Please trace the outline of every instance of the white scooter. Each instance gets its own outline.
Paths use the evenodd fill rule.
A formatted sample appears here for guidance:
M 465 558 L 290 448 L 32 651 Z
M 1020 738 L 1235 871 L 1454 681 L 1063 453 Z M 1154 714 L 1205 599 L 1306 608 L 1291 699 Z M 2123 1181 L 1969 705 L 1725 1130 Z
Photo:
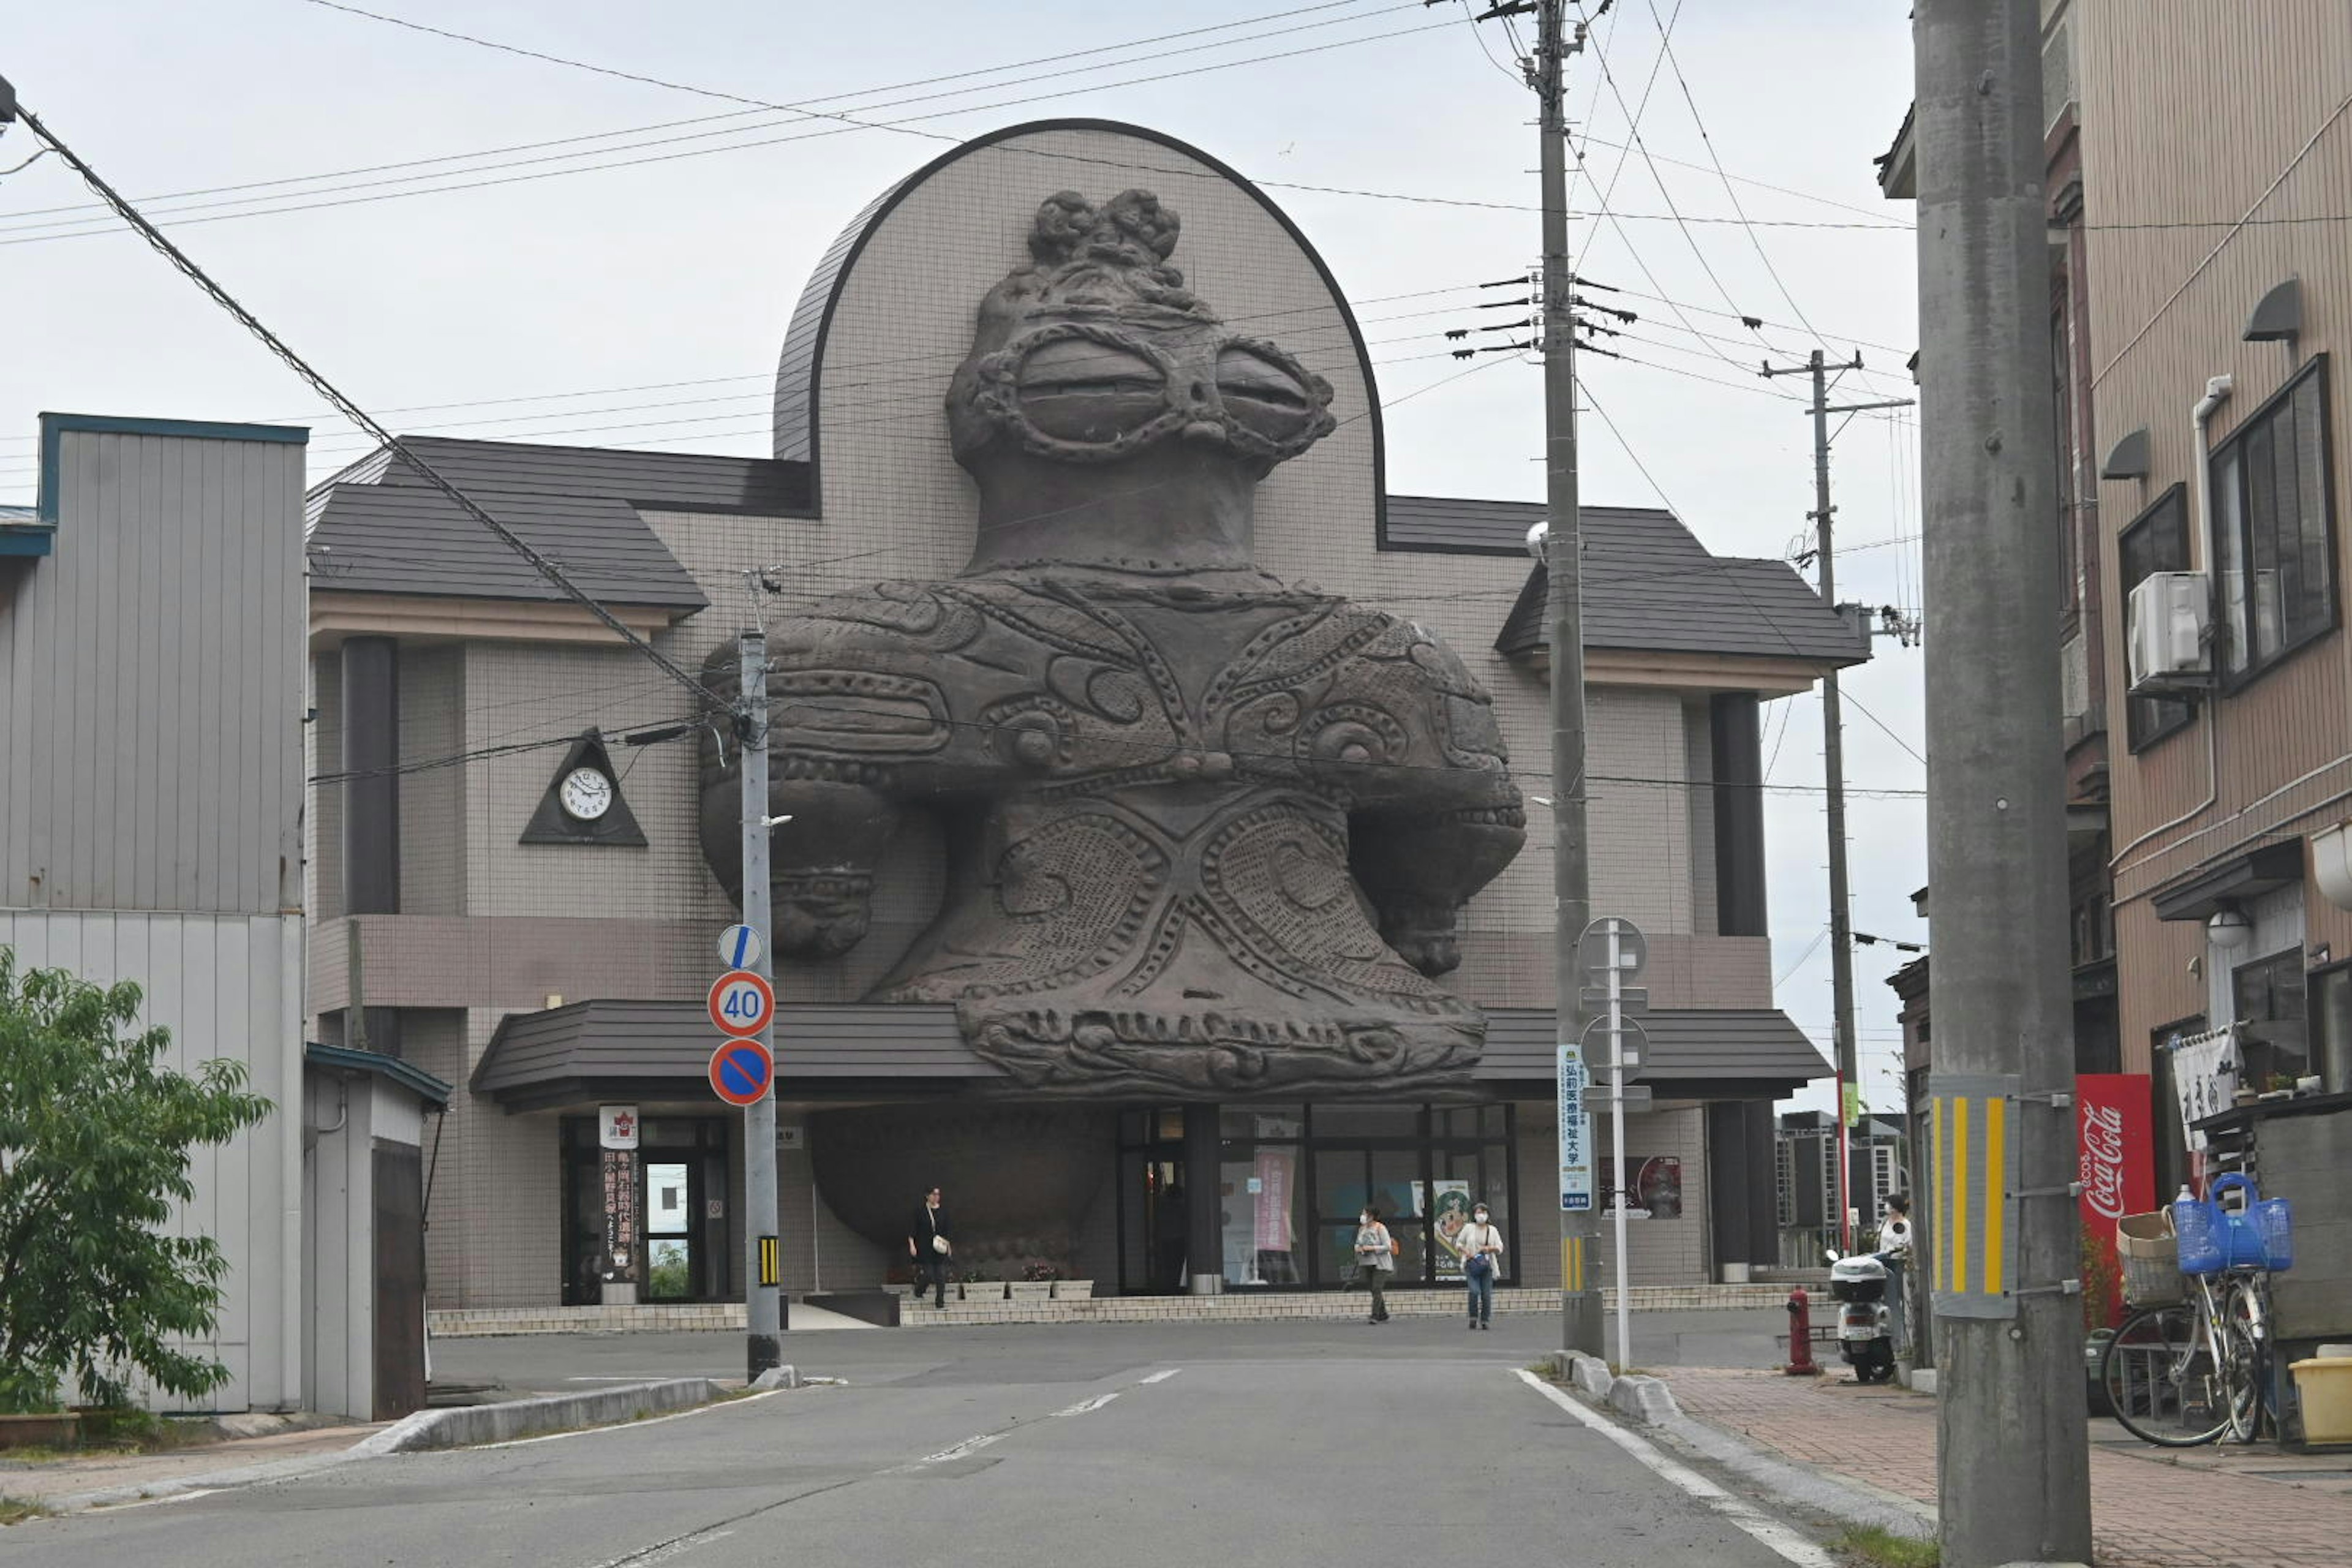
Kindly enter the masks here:
M 1876 1256 L 1864 1254 L 1844 1257 L 1830 1252 L 1832 1297 L 1840 1304 L 1837 1336 L 1842 1358 L 1854 1369 L 1857 1381 L 1865 1384 L 1891 1380 L 1896 1369 L 1892 1314 L 1885 1300 L 1889 1274 L 1885 1266 Z

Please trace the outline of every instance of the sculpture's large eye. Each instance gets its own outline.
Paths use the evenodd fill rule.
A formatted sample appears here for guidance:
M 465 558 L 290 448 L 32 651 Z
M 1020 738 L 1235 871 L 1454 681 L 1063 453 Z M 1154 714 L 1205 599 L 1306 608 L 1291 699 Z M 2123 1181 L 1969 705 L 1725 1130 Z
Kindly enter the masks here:
M 1107 442 L 1142 427 L 1166 409 L 1164 379 L 1158 366 L 1139 353 L 1083 338 L 1063 338 L 1039 346 L 1024 359 L 1018 375 L 1020 403 L 1032 426 L 1046 435 L 1073 442 Z
M 1317 413 L 1315 400 L 1298 375 L 1259 353 L 1246 347 L 1228 347 L 1220 352 L 1217 363 L 1218 390 L 1226 409 L 1238 421 L 1262 436 L 1276 441 L 1293 439 L 1307 431 Z

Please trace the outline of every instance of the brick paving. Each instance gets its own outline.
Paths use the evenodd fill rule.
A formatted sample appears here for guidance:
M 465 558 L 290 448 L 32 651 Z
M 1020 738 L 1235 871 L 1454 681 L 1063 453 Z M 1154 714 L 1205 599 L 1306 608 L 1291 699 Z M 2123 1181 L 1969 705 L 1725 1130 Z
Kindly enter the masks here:
M 2111 1423 L 2095 1421 L 2091 1469 L 2095 1539 L 2100 1568 L 2293 1568 L 2352 1562 L 2352 1455 L 2294 1455 L 2263 1447 L 2160 1450 L 2133 1442 Z M 1664 1373 L 1685 1414 L 1752 1440 L 1790 1459 L 1933 1505 L 1937 1495 L 1936 1400 L 1898 1388 L 1861 1387 L 1830 1373 L 1816 1379 L 1790 1378 L 1776 1372 L 1685 1368 Z

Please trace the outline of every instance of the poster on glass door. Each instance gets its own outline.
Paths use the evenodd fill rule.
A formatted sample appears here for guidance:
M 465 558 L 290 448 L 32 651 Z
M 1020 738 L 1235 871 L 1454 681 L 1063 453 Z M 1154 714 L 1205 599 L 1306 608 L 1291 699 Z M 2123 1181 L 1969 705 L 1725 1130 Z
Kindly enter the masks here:
M 1425 1216 L 1433 1240 L 1437 1279 L 1456 1281 L 1464 1277 L 1464 1255 L 1458 1234 L 1468 1224 L 1473 1204 L 1470 1182 L 1465 1179 L 1444 1179 L 1433 1183 L 1431 1205 Z

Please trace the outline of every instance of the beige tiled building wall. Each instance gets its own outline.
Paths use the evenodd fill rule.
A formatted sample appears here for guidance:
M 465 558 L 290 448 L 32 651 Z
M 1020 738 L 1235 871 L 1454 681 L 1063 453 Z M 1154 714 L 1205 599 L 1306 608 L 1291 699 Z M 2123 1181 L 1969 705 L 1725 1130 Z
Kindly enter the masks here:
M 1224 175 L 1173 150 L 1098 132 L 1054 130 L 978 151 L 919 186 L 883 220 L 848 276 L 825 345 L 818 429 L 822 519 L 647 511 L 646 520 L 712 603 L 655 641 L 689 669 L 756 615 L 774 624 L 824 595 L 887 577 L 940 578 L 961 570 L 971 548 L 976 492 L 949 453 L 943 402 L 949 376 L 969 345 L 977 302 L 1018 259 L 1038 200 L 1069 187 L 1101 201 L 1133 184 L 1155 190 L 1185 221 L 1175 264 L 1230 324 L 1294 352 L 1334 384 L 1335 434 L 1265 480 L 1257 500 L 1257 560 L 1267 571 L 1413 618 L 1443 635 L 1492 695 L 1522 791 L 1549 795 L 1549 719 L 1544 681 L 1495 652 L 1492 640 L 1530 571 L 1526 558 L 1379 552 L 1372 386 L 1326 281 L 1276 219 Z M 481 641 L 403 648 L 401 752 L 406 762 L 603 731 L 646 847 L 523 845 L 518 840 L 566 755 L 559 743 L 402 778 L 402 914 L 366 917 L 369 1002 L 424 1009 L 406 1034 L 411 1059 L 462 1087 L 505 1013 L 600 996 L 692 1000 L 709 984 L 709 935 L 735 916 L 699 848 L 698 755 L 692 740 L 632 749 L 617 737 L 685 717 L 683 693 L 626 649 Z M 1633 918 L 1653 937 L 1654 1006 L 1769 1006 L 1769 944 L 1714 935 L 1713 832 L 1709 775 L 1706 693 L 1596 687 L 1590 698 L 1594 909 Z M 435 1307 L 493 1308 L 549 1302 L 562 1282 L 558 1118 L 508 1114 L 461 1091 L 442 1127 L 427 1259 Z M 1465 910 L 1464 963 L 1450 984 L 1488 1005 L 1551 1005 L 1551 815 L 1530 805 L 1526 851 Z M 871 934 L 840 960 L 781 964 L 777 990 L 787 1001 L 858 998 L 928 921 L 941 896 L 939 835 L 913 816 L 881 871 Z M 845 1228 L 813 1197 L 804 1152 L 780 1159 L 787 1286 L 876 1284 L 890 1258 Z M 1634 1250 L 1637 1283 L 1703 1279 L 1704 1144 L 1696 1110 L 1641 1118 L 1633 1152 L 1682 1157 L 1690 1219 L 1645 1223 Z M 339 790 L 314 791 L 312 1013 L 343 1005 Z M 1519 1110 L 1522 1194 L 1548 1192 L 1554 1135 L 1548 1103 Z M 1081 1263 L 1116 1280 L 1116 1185 L 1108 1177 L 1082 1227 Z M 333 769 L 340 732 L 338 658 L 317 656 L 316 768 Z M 744 574 L 763 568 L 784 591 L 753 596 Z M 1549 1213 L 1524 1194 L 1530 1237 L 1542 1234 Z M 1401 301 L 1362 306 L 1360 320 L 1414 307 Z

